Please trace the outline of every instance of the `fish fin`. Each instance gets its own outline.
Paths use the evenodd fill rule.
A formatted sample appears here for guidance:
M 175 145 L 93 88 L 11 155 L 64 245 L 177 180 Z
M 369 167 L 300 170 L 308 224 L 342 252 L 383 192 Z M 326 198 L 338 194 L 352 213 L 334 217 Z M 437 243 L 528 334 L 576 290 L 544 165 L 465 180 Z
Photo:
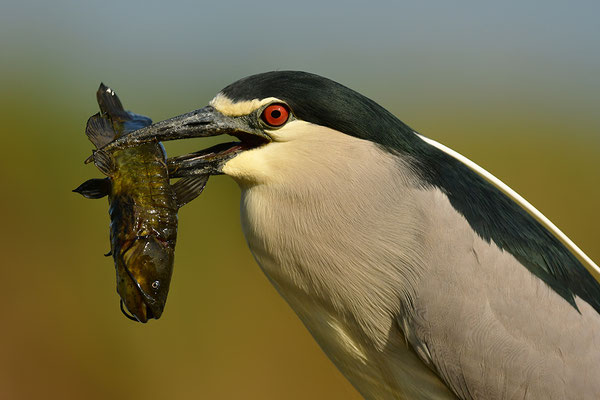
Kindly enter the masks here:
M 111 123 L 108 119 L 102 117 L 100 113 L 97 113 L 88 119 L 85 132 L 89 139 L 97 148 L 101 148 L 112 141 L 116 138 L 116 134 Z
M 107 116 L 112 122 L 115 131 L 122 131 L 122 133 L 116 133 L 115 135 L 121 136 L 135 130 L 148 126 L 152 124 L 152 120 L 145 116 L 124 110 L 123 106 L 115 91 L 101 83 L 96 95 L 103 116 Z
M 98 199 L 103 197 L 109 194 L 111 189 L 111 184 L 108 178 L 99 179 L 95 178 L 86 181 L 72 191 L 78 193 L 89 199 Z
M 148 117 L 143 115 L 134 113 L 130 111 L 127 111 L 127 116 L 128 114 L 127 120 L 124 121 L 124 134 L 143 128 L 152 124 L 152 120 Z
M 177 204 L 179 208 L 180 208 L 194 199 L 201 194 L 204 189 L 208 179 L 210 175 L 206 175 L 182 178 L 172 185 L 174 191 L 177 199 Z
M 120 100 L 116 94 L 115 91 L 101 83 L 96 93 L 97 101 L 100 107 L 102 114 L 106 114 L 112 119 L 126 120 L 129 119 L 129 115 L 124 109 Z
M 104 174 L 111 177 L 116 169 L 116 167 L 112 158 L 112 157 L 105 152 L 101 150 L 94 151 L 93 157 L 94 163 L 99 170 Z

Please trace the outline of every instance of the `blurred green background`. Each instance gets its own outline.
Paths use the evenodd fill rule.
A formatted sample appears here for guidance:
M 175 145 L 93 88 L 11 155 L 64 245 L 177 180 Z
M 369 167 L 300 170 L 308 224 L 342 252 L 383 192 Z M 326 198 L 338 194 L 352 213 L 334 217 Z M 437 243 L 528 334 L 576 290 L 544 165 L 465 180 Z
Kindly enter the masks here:
M 84 135 L 86 118 L 97 111 L 94 94 L 101 80 L 117 90 L 126 107 L 158 121 L 205 105 L 220 88 L 246 75 L 274 69 L 300 69 L 330 77 L 376 100 L 418 131 L 458 150 L 498 176 L 540 209 L 596 261 L 600 261 L 599 212 L 600 100 L 600 2 L 584 1 L 424 2 L 349 2 L 334 4 L 311 1 L 288 3 L 161 1 L 128 2 L 28 1 L 4 0 L 0 6 L 0 115 L 3 150 L 0 164 L 2 225 L 0 233 L 3 312 L 0 329 L 0 399 L 99 399 L 154 398 L 183 399 L 359 399 L 358 395 L 330 363 L 286 304 L 281 300 L 255 264 L 245 244 L 239 224 L 239 189 L 228 177 L 212 177 L 204 194 L 181 211 L 175 271 L 164 316 L 143 326 L 129 321 L 119 312 L 112 259 L 101 256 L 109 249 L 107 202 L 85 200 L 70 191 L 86 179 L 101 176 L 93 166 L 82 164 L 93 148 Z M 166 147 L 171 155 L 197 150 L 214 143 L 210 140 L 171 143 Z

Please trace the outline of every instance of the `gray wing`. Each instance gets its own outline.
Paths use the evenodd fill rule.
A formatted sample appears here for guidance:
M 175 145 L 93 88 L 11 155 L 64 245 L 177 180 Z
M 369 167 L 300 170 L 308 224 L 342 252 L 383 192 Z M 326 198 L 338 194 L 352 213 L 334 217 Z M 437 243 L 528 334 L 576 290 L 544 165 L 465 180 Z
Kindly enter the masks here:
M 554 225 L 529 203 L 506 185 L 487 171 L 458 153 L 430 139 L 420 136 L 428 145 L 424 148 L 428 161 L 422 173 L 427 184 L 438 188 L 446 194 L 454 209 L 466 219 L 473 230 L 486 241 L 495 243 L 498 247 L 512 254 L 524 267 L 528 269 L 576 308 L 575 297 L 583 299 L 600 313 L 600 268 L 588 257 Z
M 421 359 L 431 367 L 460 399 L 599 399 L 600 393 L 600 316 L 593 306 L 576 295 L 569 301 L 523 264 L 518 257 L 479 236 L 462 216 L 449 206 L 445 208 L 438 205 L 434 215 L 438 229 L 429 233 L 426 242 L 430 250 L 428 263 L 431 270 L 418 289 L 414 312 L 404 317 L 398 325 L 407 327 L 405 335 Z
M 599 268 L 540 213 L 492 175 L 461 155 L 432 140 L 421 137 L 428 144 L 422 148 L 424 161 L 420 172 L 429 198 L 420 200 L 423 205 L 432 200 L 425 212 L 431 220 L 425 241 L 427 274 L 418 287 L 413 312 L 401 317 L 400 326 L 405 326 L 407 339 L 419 355 L 461 399 L 530 399 L 600 399 L 600 300 L 600 284 L 595 278 Z M 572 251 L 577 252 L 588 263 L 584 266 Z

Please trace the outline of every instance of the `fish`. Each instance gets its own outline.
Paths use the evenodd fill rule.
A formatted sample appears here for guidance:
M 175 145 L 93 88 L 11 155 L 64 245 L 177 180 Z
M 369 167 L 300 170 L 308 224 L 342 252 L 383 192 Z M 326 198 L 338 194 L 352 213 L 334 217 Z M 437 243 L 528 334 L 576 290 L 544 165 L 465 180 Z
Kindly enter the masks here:
M 96 148 L 86 162 L 93 162 L 106 177 L 90 179 L 73 190 L 87 198 L 96 199 L 108 196 L 110 221 L 110 251 L 106 256 L 113 255 L 116 273 L 117 289 L 122 313 L 132 320 L 145 323 L 150 319 L 158 319 L 162 314 L 166 303 L 173 270 L 178 220 L 177 213 L 180 208 L 201 194 L 207 182 L 209 175 L 180 179 L 171 185 L 165 149 L 159 141 L 113 151 L 100 150 L 103 146 L 136 130 L 153 124 L 150 118 L 124 110 L 121 101 L 113 90 L 101 83 L 96 96 L 101 111 L 88 119 L 85 132 L 88 138 Z

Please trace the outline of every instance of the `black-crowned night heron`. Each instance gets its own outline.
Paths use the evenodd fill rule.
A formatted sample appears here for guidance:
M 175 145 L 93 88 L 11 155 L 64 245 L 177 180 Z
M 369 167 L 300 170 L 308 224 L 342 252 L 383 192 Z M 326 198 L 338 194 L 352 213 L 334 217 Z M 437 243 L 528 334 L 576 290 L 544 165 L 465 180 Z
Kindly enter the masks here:
M 217 172 L 233 177 L 242 188 L 241 215 L 243 230 L 252 254 L 275 287 L 295 311 L 328 356 L 366 399 L 600 399 L 600 276 L 598 267 L 547 219 L 513 191 L 474 163 L 440 144 L 418 134 L 373 101 L 333 81 L 309 73 L 280 71 L 245 77 L 222 90 L 205 108 L 144 128 L 111 145 L 125 146 L 147 141 L 230 134 L 239 138 L 241 143 L 222 144 L 207 150 L 171 159 L 173 177 Z

